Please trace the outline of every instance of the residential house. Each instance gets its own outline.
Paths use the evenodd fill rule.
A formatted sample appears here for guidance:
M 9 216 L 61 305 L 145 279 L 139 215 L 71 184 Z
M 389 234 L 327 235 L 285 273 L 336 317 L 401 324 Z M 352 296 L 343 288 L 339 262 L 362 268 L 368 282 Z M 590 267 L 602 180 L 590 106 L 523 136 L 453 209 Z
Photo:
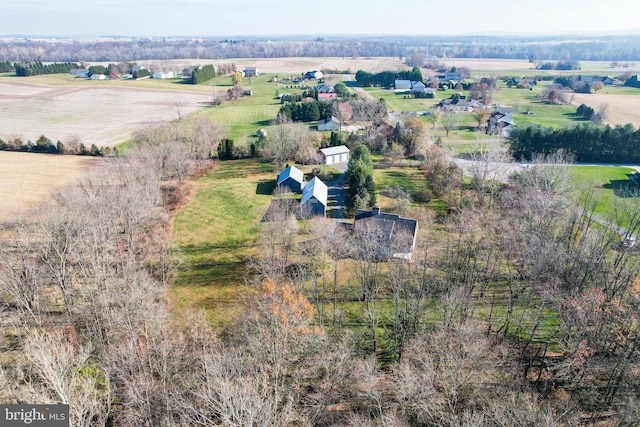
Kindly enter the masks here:
M 337 163 L 345 163 L 349 161 L 349 155 L 350 151 L 349 148 L 344 145 L 329 147 L 321 149 L 320 148 L 320 152 L 324 159 L 325 164 L 329 165 Z
M 379 207 L 375 207 L 371 210 L 357 210 L 353 226 L 353 230 L 357 239 L 367 239 L 361 246 L 365 252 L 361 256 L 373 256 L 380 260 L 385 260 L 393 258 L 406 260 L 410 261 L 412 257 L 415 247 L 418 228 L 417 220 L 403 218 L 398 215 L 385 213 L 381 212 Z M 371 244 L 375 245 L 375 249 L 371 250 Z
M 504 137 L 508 137 L 515 126 L 515 122 L 512 115 L 511 111 L 504 109 L 496 109 L 491 115 L 488 122 L 487 131 L 488 134 L 494 134 L 499 135 Z
M 595 82 L 599 81 L 603 83 L 603 85 L 608 86 L 613 85 L 614 81 L 611 77 L 606 76 L 586 75 L 579 75 L 578 80 L 586 84 L 590 85 Z
M 304 78 L 309 79 L 320 79 L 323 77 L 323 73 L 321 71 L 313 70 L 314 71 L 309 71 L 304 74 Z
M 316 176 L 305 185 L 302 193 L 302 197 L 300 205 L 302 218 L 310 218 L 314 216 L 326 216 L 326 210 L 328 199 L 328 188 L 324 182 L 323 182 Z
M 471 99 L 472 100 L 468 100 L 467 102 L 470 108 L 475 109 L 480 109 L 487 108 L 487 106 L 479 100 Z
M 447 72 L 449 73 L 440 74 L 436 76 L 440 81 L 450 81 L 459 82 L 459 81 L 463 80 L 462 76 L 460 73 L 454 72 Z
M 317 85 L 313 88 L 320 94 L 321 93 L 333 93 L 335 92 L 334 83 L 322 83 Z
M 411 91 L 411 81 L 409 80 L 401 80 L 397 79 L 394 83 L 394 91 L 397 93 L 402 93 L 407 92 L 407 93 Z
M 426 91 L 426 87 L 424 83 L 420 81 L 412 81 L 411 84 L 411 92 L 414 93 L 420 92 L 424 92 Z
M 462 97 L 457 98 L 451 98 L 443 99 L 438 105 L 443 109 L 441 110 L 445 111 L 467 112 L 473 110 L 466 98 Z
M 294 166 L 289 166 L 280 173 L 277 180 L 277 186 L 282 189 L 286 191 L 287 189 L 292 192 L 297 193 L 301 192 L 304 185 L 304 176 L 303 172 Z
M 88 78 L 89 76 L 89 70 L 85 69 L 71 69 L 69 73 L 79 78 Z
M 174 77 L 174 73 L 171 71 L 167 72 L 157 72 L 151 75 L 153 76 L 150 76 L 154 79 L 165 79 L 172 78 Z
M 246 77 L 259 76 L 259 72 L 258 67 L 246 67 L 243 71 L 243 75 Z
M 394 83 L 394 92 L 399 93 L 411 93 L 424 92 L 426 88 L 425 84 L 423 82 L 397 79 Z
M 331 116 L 333 117 L 326 119 L 322 119 L 318 121 L 318 130 L 321 131 L 338 131 L 340 128 L 340 124 L 339 120 L 335 117 Z

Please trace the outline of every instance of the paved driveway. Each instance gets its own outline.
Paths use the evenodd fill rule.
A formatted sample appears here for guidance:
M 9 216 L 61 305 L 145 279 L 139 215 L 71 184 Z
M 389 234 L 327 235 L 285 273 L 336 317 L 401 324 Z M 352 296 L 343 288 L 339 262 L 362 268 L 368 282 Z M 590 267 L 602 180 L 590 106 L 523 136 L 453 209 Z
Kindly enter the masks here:
M 347 162 L 330 165 L 341 172 L 337 179 L 325 183 L 328 187 L 328 205 L 332 210 L 332 218 L 338 222 L 345 222 L 345 184 L 346 178 L 344 173 L 347 169 Z

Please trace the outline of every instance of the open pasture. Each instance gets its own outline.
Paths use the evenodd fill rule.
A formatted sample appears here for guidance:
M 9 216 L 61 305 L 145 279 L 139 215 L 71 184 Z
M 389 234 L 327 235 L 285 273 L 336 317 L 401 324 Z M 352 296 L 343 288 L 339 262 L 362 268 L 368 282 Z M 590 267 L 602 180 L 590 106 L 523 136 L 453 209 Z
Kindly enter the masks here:
M 112 85 L 108 82 L 100 82 L 96 85 L 51 86 L 4 80 L 0 81 L 0 109 L 3 113 L 0 117 L 0 138 L 20 137 L 25 141 L 30 140 L 35 141 L 42 133 L 54 141 L 60 140 L 64 142 L 75 138 L 89 147 L 92 143 L 98 146 L 112 146 L 129 139 L 132 131 L 155 122 L 177 119 L 179 115 L 185 115 L 207 104 L 211 98 L 210 93 L 198 93 L 176 90 L 142 89 Z
M 93 157 L 83 156 L 67 156 L 29 153 L 7 152 L 0 151 L 0 178 L 2 182 L 0 189 L 0 217 L 3 221 L 12 219 L 20 211 L 34 207 L 45 200 L 57 189 L 74 181 L 86 167 L 99 160 Z

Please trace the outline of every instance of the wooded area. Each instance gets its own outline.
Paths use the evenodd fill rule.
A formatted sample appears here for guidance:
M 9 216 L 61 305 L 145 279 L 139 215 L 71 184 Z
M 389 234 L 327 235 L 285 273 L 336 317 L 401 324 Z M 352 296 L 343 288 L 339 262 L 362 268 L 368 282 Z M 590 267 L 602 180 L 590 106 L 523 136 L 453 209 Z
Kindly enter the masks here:
M 621 126 L 599 126 L 592 124 L 581 124 L 572 128 L 549 129 L 533 126 L 521 127 L 514 129 L 509 137 L 510 151 L 516 159 L 530 160 L 537 155 L 549 155 L 561 150 L 574 156 L 576 161 L 581 162 L 612 163 L 623 163 L 628 164 L 640 162 L 640 129 L 636 129 L 632 124 Z
M 188 58 L 200 59 L 252 58 L 301 57 L 409 57 L 415 52 L 422 52 L 429 56 L 457 58 L 526 58 L 532 61 L 541 59 L 550 60 L 638 61 L 638 35 L 590 37 L 574 35 L 571 42 L 562 37 L 550 36 L 515 37 L 511 36 L 414 36 L 404 35 L 400 44 L 397 36 L 384 37 L 360 35 L 356 36 L 326 36 L 321 40 L 290 40 L 285 37 L 272 37 L 268 40 L 257 38 L 235 40 L 215 38 L 154 39 L 106 40 L 78 41 L 66 44 L 35 40 L 17 40 L 9 42 L 0 42 L 0 61 L 5 60 L 24 62 L 39 58 L 43 61 L 60 62 L 90 61 L 97 62 L 140 60 L 162 60 Z

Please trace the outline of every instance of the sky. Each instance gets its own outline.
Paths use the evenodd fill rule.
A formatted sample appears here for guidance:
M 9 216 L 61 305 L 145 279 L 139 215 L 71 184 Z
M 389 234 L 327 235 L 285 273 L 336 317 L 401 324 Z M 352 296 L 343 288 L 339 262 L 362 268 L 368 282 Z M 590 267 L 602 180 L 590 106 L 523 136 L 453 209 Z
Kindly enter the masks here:
M 118 35 L 123 36 L 187 36 L 389 34 L 410 35 L 525 34 L 603 34 L 640 33 L 640 2 L 636 0 L 543 0 L 523 1 L 501 0 L 404 0 L 400 1 L 378 0 L 323 0 L 319 2 L 287 0 L 7 0 L 0 0 L 0 35 L 41 35 L 73 37 Z

